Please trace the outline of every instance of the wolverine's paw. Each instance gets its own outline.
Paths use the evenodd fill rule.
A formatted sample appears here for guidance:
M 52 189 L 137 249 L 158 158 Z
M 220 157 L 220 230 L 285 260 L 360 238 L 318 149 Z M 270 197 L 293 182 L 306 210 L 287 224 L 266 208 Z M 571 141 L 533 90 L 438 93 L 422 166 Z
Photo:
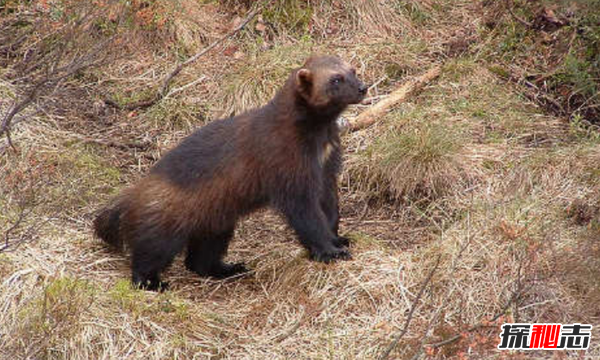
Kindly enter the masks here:
M 347 237 L 339 236 L 333 242 L 333 244 L 337 247 L 348 247 L 350 246 L 350 242 L 348 238 Z
M 227 263 L 222 263 L 217 267 L 211 270 L 210 274 L 208 274 L 214 278 L 221 279 L 232 277 L 236 275 L 245 273 L 249 271 L 244 264 L 245 263 L 234 263 L 233 264 Z
M 162 292 L 166 291 L 169 287 L 169 283 L 168 282 L 158 281 L 147 280 L 145 281 L 134 281 L 133 284 L 134 288 L 139 289 L 151 291 Z
M 339 248 L 332 248 L 331 250 L 323 251 L 313 251 L 310 256 L 312 260 L 320 262 L 329 263 L 336 260 L 350 260 L 352 257 L 350 253 L 347 249 Z

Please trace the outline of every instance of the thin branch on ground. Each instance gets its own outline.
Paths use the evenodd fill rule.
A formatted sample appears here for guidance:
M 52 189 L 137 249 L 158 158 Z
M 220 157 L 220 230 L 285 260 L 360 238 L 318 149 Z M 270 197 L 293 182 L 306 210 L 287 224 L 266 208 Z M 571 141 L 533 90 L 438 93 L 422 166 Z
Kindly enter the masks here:
M 0 137 L 5 134 L 9 146 L 16 151 L 16 149 L 12 141 L 11 136 L 11 127 L 14 117 L 26 108 L 36 99 L 38 92 L 40 88 L 43 84 L 43 82 L 38 82 L 29 92 L 23 99 L 19 101 L 15 100 L 9 111 L 5 115 L 0 126 Z
M 170 91 L 169 92 L 169 93 L 164 96 L 165 99 L 175 94 L 185 90 L 186 89 L 206 80 L 208 78 L 204 75 L 203 75 L 191 82 L 180 87 L 178 87 Z
M 33 175 L 38 169 L 27 170 L 28 178 L 24 179 L 27 184 L 24 189 L 21 186 L 23 182 L 17 182 L 11 192 L 18 197 L 17 203 L 18 211 L 16 218 L 8 228 L 4 231 L 3 238 L 3 242 L 0 246 L 0 253 L 14 251 L 23 244 L 33 241 L 38 231 L 50 220 L 40 221 L 36 221 L 32 223 L 27 221 L 34 213 L 35 209 L 44 202 L 37 195 L 37 191 L 44 188 L 47 184 L 34 179 Z
M 533 24 L 527 21 L 515 14 L 513 10 L 514 4 L 512 0 L 507 0 L 507 7 L 508 11 L 513 18 L 523 25 L 529 28 L 533 27 Z
M 504 79 L 514 83 L 518 85 L 523 86 L 523 95 L 531 101 L 542 106 L 558 115 L 563 115 L 567 113 L 563 106 L 555 99 L 550 95 L 531 82 L 511 72 Z
M 395 336 L 393 340 L 379 358 L 379 360 L 384 360 L 388 358 L 390 354 L 397 346 L 400 341 L 406 334 L 415 312 L 419 305 L 421 299 L 426 289 L 429 285 L 432 279 L 440 264 L 441 260 L 441 255 L 438 256 L 433 267 L 426 278 L 421 285 L 418 293 L 413 303 L 406 319 L 403 327 L 401 331 Z
M 14 85 L 16 97 L 0 123 L 0 137 L 5 136 L 10 147 L 16 150 L 11 137 L 11 130 L 15 117 L 29 107 L 32 103 L 36 103 L 41 96 L 54 93 L 57 87 L 66 79 L 85 69 L 101 64 L 106 58 L 106 46 L 115 40 L 114 35 L 87 48 L 82 48 L 78 42 L 81 35 L 98 14 L 96 9 L 92 9 L 67 26 L 62 27 L 51 33 L 57 39 L 51 43 L 56 46 L 39 41 L 28 50 L 28 56 L 19 61 L 26 70 L 22 71 L 24 75 L 11 80 L 10 84 Z M 72 57 L 65 62 L 65 58 L 71 53 L 74 46 L 79 49 Z M 22 39 L 16 39 L 17 44 Z
M 471 231 L 471 213 L 470 210 L 467 214 L 467 240 L 461 246 L 456 257 L 454 259 L 454 264 L 449 272 L 453 277 L 457 268 L 458 260 L 460 260 L 471 243 L 473 238 Z M 415 354 L 412 359 L 415 360 L 419 358 L 426 345 L 425 346 L 426 337 L 434 323 L 436 322 L 444 306 L 438 306 L 436 311 L 431 319 L 428 324 L 426 331 L 425 331 L 419 348 Z M 446 293 L 442 301 L 442 304 L 446 303 L 451 295 L 451 293 Z
M 179 64 L 163 79 L 162 84 L 157 92 L 152 98 L 125 105 L 120 105 L 111 100 L 105 100 L 105 103 L 110 106 L 123 110 L 132 111 L 132 110 L 143 109 L 150 107 L 169 95 L 168 90 L 173 79 L 186 67 L 190 65 L 209 52 L 224 41 L 232 37 L 242 30 L 263 8 L 259 7 L 251 12 L 238 26 L 224 36 L 218 39 L 185 61 Z M 187 87 L 188 86 L 182 86 L 177 92 Z
M 523 289 L 519 287 L 519 291 L 515 291 L 500 311 L 487 321 L 483 321 L 475 325 L 460 333 L 445 340 L 435 343 L 429 344 L 425 344 L 425 347 L 438 348 L 455 342 L 462 338 L 464 332 L 470 333 L 482 328 L 490 326 L 489 324 L 493 323 L 506 313 L 509 307 L 519 300 L 524 294 Z
M 19 227 L 20 227 L 23 221 L 27 216 L 29 212 L 24 209 L 22 209 L 19 213 L 18 217 L 9 228 L 5 231 L 4 238 L 4 243 L 0 248 L 0 253 L 6 250 L 10 247 L 10 241 L 12 234 L 13 230 L 14 231 Z
M 492 318 L 480 322 L 464 331 L 440 342 L 425 345 L 423 346 L 435 349 L 455 342 L 463 338 L 465 332 L 470 333 L 489 326 L 496 321 L 502 317 L 513 304 L 518 304 L 521 299 L 526 293 L 521 268 L 522 270 L 522 262 L 521 260 L 517 273 L 517 278 L 514 283 L 516 284 L 517 288 L 512 293 L 510 297 L 502 308 Z
M 139 142 L 132 141 L 128 142 L 121 142 L 109 140 L 99 139 L 82 136 L 76 135 L 74 137 L 78 139 L 83 143 L 90 143 L 116 148 L 123 150 L 129 150 L 133 149 L 146 150 L 153 144 L 149 141 Z

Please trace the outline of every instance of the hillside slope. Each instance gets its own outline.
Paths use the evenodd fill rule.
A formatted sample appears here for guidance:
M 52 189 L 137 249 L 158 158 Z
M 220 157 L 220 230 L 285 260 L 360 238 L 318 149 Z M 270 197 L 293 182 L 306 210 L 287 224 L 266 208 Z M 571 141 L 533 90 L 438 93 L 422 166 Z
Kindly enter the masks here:
M 151 98 L 172 68 L 237 27 L 249 12 L 250 1 L 96 1 L 89 25 L 78 27 L 68 46 L 55 50 L 66 36 L 60 25 L 91 10 L 72 1 L 22 3 L 9 0 L 0 3 L 7 47 L 0 47 L 0 114 L 4 115 L 46 73 L 31 54 L 45 65 L 61 52 L 59 65 L 88 52 L 100 60 L 40 88 L 39 97 L 16 118 L 11 132 L 12 148 L 5 136 L 0 145 L 0 232 L 10 247 L 0 251 L 0 359 L 378 359 L 406 326 L 407 331 L 390 351 L 389 359 L 564 358 L 553 352 L 507 353 L 496 350 L 502 322 L 589 323 L 595 326 L 589 351 L 563 353 L 565 358 L 600 359 L 600 138 L 594 112 L 597 92 L 580 86 L 598 86 L 592 62 L 581 56 L 596 45 L 584 24 L 597 22 L 579 8 L 569 8 L 582 30 L 564 23 L 555 29 L 534 26 L 540 15 L 526 3 L 507 9 L 486 1 L 277 1 L 262 9 L 244 30 L 231 36 L 175 77 L 166 97 L 149 106 L 130 106 Z M 238 226 L 228 257 L 245 261 L 254 270 L 248 277 L 218 281 L 198 278 L 186 270 L 179 258 L 165 275 L 172 288 L 163 294 L 130 289 L 127 257 L 110 251 L 90 232 L 94 211 L 141 175 L 167 150 L 195 128 L 222 116 L 258 106 L 270 98 L 291 70 L 313 52 L 337 54 L 355 65 L 361 78 L 372 85 L 369 101 L 376 102 L 408 79 L 436 65 L 443 66 L 440 78 L 381 118 L 373 127 L 344 136 L 345 167 L 341 180 L 341 231 L 352 239 L 353 260 L 328 265 L 311 262 L 278 215 L 266 210 L 250 217 Z M 526 82 L 543 83 L 544 79 L 526 77 L 543 66 L 552 67 L 553 86 L 528 86 Z M 531 50 L 549 63 L 525 62 Z M 349 119 L 371 105 L 367 103 L 348 110 Z M 563 41 L 570 42 L 568 53 L 579 62 L 563 57 Z M 546 35 L 556 42 L 534 41 Z M 555 8 L 557 19 L 568 10 Z

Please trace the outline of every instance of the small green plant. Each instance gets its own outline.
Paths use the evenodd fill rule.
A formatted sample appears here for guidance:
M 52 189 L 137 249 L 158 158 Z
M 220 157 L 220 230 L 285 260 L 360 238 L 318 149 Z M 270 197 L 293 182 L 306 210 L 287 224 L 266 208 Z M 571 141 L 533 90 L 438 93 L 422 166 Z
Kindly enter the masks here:
M 550 77 L 550 88 L 556 88 L 566 85 L 575 89 L 580 94 L 585 97 L 595 96 L 598 88 L 597 79 L 594 78 L 592 71 L 593 64 L 585 59 L 581 59 L 571 53 L 566 56 L 566 57 L 560 70 L 556 71 L 555 74 Z
M 443 129 L 437 126 L 426 126 L 416 128 L 413 132 L 405 133 L 394 133 L 377 144 L 377 151 L 381 151 L 385 155 L 382 162 L 383 166 L 396 166 L 407 159 L 416 163 L 425 165 L 425 166 L 442 161 L 448 156 L 456 152 L 459 148 L 458 143 Z
M 298 0 L 281 0 L 270 4 L 270 6 L 267 6 L 263 12 L 263 17 L 265 21 L 277 29 L 277 28 L 301 35 L 302 34 L 308 31 L 308 26 L 310 22 L 313 12 L 309 2 Z
M 135 310 L 139 304 L 142 298 L 142 292 L 134 288 L 129 280 L 123 279 L 117 281 L 109 291 L 110 297 L 118 303 L 122 308 L 130 310 Z
M 402 14 L 406 14 L 409 19 L 416 25 L 424 25 L 428 23 L 432 18 L 432 16 L 424 6 L 420 5 L 418 1 L 401 1 L 399 2 L 395 2 L 395 8 L 398 13 Z
M 357 231 L 355 232 L 351 232 L 348 236 L 352 245 L 357 247 L 357 249 L 364 249 L 373 250 L 375 249 L 384 251 L 387 250 L 385 243 L 374 237 L 368 234 L 361 232 Z
M 64 214 L 73 211 L 80 211 L 84 207 L 98 200 L 99 196 L 114 194 L 119 187 L 122 177 L 121 171 L 107 162 L 101 155 L 104 149 L 94 144 L 82 144 L 78 141 L 71 144 L 67 143 L 67 151 L 48 153 L 48 157 L 54 161 L 52 168 L 52 180 L 44 189 L 44 197 L 46 205 L 42 205 L 43 209 L 54 205 L 54 210 Z
M 82 315 L 93 303 L 97 293 L 96 289 L 86 281 L 81 280 L 69 277 L 62 277 L 54 280 L 47 285 L 37 299 L 21 309 L 20 314 L 24 328 L 31 337 L 46 337 L 50 339 L 56 338 L 67 337 L 72 333 L 76 332 Z
M 192 103 L 185 99 L 171 97 L 160 101 L 143 114 L 141 116 L 145 118 L 156 126 L 163 129 L 182 130 L 188 132 L 202 124 L 207 115 L 208 111 L 206 107 L 198 104 Z
M 393 80 L 401 78 L 406 75 L 408 71 L 407 67 L 403 66 L 402 64 L 396 63 L 390 63 L 386 65 L 385 64 L 384 72 L 385 70 L 385 74 L 389 79 L 393 79 Z
M 600 142 L 600 132 L 597 127 L 593 125 L 588 121 L 580 114 L 574 114 L 571 118 L 569 125 L 571 134 L 580 140 L 584 140 L 589 141 L 592 143 L 596 143 Z

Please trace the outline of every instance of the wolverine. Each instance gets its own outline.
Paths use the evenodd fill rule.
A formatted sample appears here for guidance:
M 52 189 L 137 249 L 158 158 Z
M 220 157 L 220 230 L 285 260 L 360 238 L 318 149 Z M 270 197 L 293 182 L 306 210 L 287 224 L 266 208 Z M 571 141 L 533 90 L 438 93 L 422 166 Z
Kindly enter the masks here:
M 180 252 L 186 251 L 185 266 L 202 277 L 226 278 L 247 271 L 243 263 L 224 263 L 224 259 L 238 220 L 261 208 L 271 207 L 283 216 L 313 260 L 327 263 L 337 259 L 351 259 L 348 239 L 338 235 L 339 217 L 337 179 L 341 166 L 340 139 L 336 119 L 350 104 L 360 103 L 368 89 L 357 77 L 355 69 L 335 56 L 311 56 L 302 67 L 295 69 L 273 99 L 264 106 L 233 117 L 213 121 L 192 133 L 161 158 L 143 179 L 124 191 L 99 213 L 94 222 L 95 235 L 116 248 L 128 247 L 131 257 L 132 282 L 136 286 L 151 290 L 164 290 L 168 284 L 161 281 L 160 275 Z

